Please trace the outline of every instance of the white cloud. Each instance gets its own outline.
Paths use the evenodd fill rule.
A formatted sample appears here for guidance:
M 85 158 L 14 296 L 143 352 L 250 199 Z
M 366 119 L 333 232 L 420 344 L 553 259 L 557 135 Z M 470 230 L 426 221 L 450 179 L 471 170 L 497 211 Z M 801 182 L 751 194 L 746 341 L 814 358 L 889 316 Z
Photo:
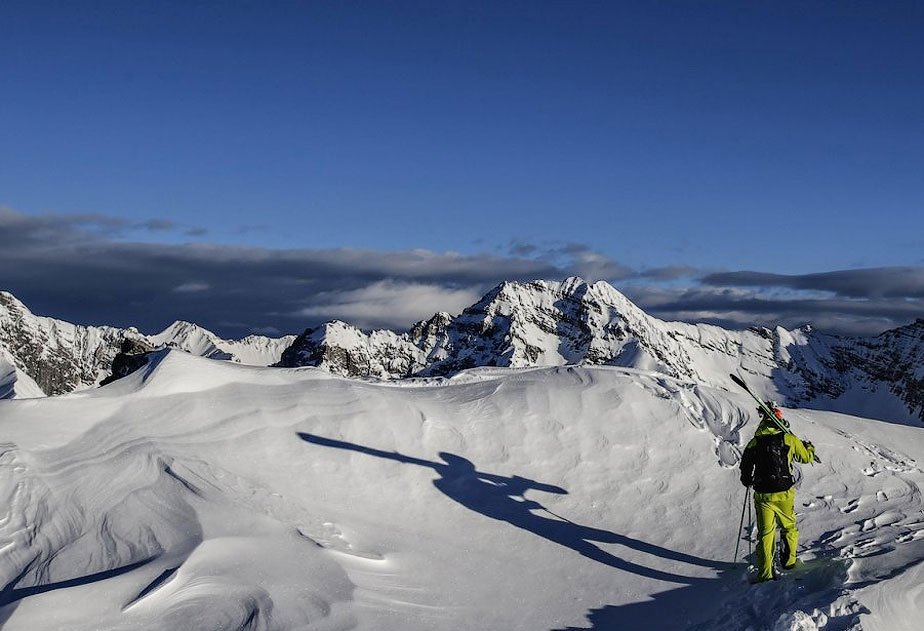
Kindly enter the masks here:
M 439 310 L 455 312 L 478 301 L 483 293 L 501 281 L 560 280 L 568 276 L 608 280 L 650 314 L 667 319 L 692 320 L 739 326 L 813 323 L 820 329 L 843 333 L 874 333 L 913 321 L 924 313 L 924 267 L 846 270 L 797 275 L 752 272 L 712 273 L 682 265 L 637 272 L 580 243 L 512 244 L 509 254 L 438 252 L 425 249 L 386 251 L 350 248 L 277 250 L 205 243 L 171 244 L 116 241 L 131 227 L 122 219 L 100 215 L 25 215 L 0 205 L 0 286 L 26 302 L 46 305 L 44 314 L 81 323 L 104 323 L 158 332 L 178 318 L 193 321 L 226 336 L 266 326 L 293 334 L 323 319 L 338 318 L 366 327 L 404 329 Z
M 313 297 L 315 305 L 300 310 L 294 315 L 316 317 L 324 319 L 341 319 L 362 327 L 399 327 L 427 318 L 440 311 L 456 314 L 480 299 L 482 288 L 450 288 L 434 284 L 409 283 L 383 279 L 359 289 L 323 292 Z
M 200 282 L 187 282 L 178 286 L 173 289 L 174 292 L 185 293 L 191 293 L 207 291 L 212 287 L 209 284 Z

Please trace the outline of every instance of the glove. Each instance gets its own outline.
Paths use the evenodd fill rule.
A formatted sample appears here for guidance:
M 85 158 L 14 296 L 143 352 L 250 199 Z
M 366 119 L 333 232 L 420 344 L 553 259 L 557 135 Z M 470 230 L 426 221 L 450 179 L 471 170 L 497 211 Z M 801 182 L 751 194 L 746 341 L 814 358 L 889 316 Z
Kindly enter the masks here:
M 812 461 L 819 463 L 821 462 L 820 458 L 816 455 L 814 446 L 812 442 L 808 441 L 803 441 L 803 443 L 806 448 L 812 456 Z
M 753 481 L 751 478 L 745 475 L 741 475 L 740 480 L 743 485 L 747 487 L 749 487 L 752 485 Z

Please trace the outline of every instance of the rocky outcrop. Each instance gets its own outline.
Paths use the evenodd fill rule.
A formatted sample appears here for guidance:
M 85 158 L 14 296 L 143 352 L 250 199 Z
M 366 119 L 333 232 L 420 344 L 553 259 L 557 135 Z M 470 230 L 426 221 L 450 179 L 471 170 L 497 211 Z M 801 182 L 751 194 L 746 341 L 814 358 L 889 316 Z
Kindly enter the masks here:
M 858 339 L 849 344 L 843 344 L 835 349 L 840 369 L 853 371 L 869 384 L 883 383 L 888 385 L 890 391 L 902 400 L 914 414 L 924 419 L 924 319 L 919 319 L 912 324 L 885 332 L 871 339 Z
M 16 367 L 31 378 L 45 394 L 52 395 L 66 393 L 96 382 L 106 374 L 111 363 L 125 334 L 123 330 L 111 327 L 92 327 L 76 325 L 53 319 L 33 315 L 26 307 L 11 294 L 0 291 L 0 346 L 11 356 Z
M 120 350 L 115 356 L 112 362 L 111 374 L 102 380 L 99 384 L 102 386 L 122 378 L 138 370 L 142 367 L 147 364 L 148 356 L 154 349 L 144 341 L 127 338 L 122 341 Z
M 36 316 L 21 302 L 8 292 L 0 292 L 0 398 L 29 397 L 61 394 L 93 386 L 109 374 L 113 361 L 124 339 L 133 339 L 152 347 L 169 346 L 207 357 L 265 366 L 278 361 L 283 351 L 296 337 L 290 336 L 277 339 L 253 336 L 240 340 L 224 340 L 203 328 L 189 322 L 176 322 L 159 334 L 147 336 L 132 328 L 78 325 L 48 317 Z
M 275 365 L 283 367 L 314 366 L 324 368 L 334 373 L 354 377 L 399 378 L 413 375 L 425 366 L 425 355 L 408 338 L 389 331 L 376 331 L 368 333 L 341 321 L 332 321 L 318 327 L 308 329 L 294 340 L 291 346 L 284 351 L 281 360 Z

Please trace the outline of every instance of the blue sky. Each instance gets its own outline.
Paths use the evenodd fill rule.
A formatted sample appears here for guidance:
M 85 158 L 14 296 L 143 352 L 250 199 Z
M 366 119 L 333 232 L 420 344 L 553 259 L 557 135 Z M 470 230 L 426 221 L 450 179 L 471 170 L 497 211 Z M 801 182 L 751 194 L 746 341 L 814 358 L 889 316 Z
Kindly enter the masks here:
M 701 283 L 709 274 L 754 271 L 739 288 L 763 299 L 839 297 L 837 290 L 778 278 L 893 267 L 915 281 L 898 299 L 913 300 L 924 259 L 924 4 L 909 2 L 60 2 L 4 0 L 0 13 L 0 204 L 16 226 L 57 225 L 66 243 L 77 229 L 113 245 L 235 248 L 266 251 L 331 252 L 346 248 L 384 257 L 423 250 L 451 259 L 512 261 L 537 272 L 589 271 L 633 292 L 643 307 L 655 309 L 669 299 L 664 292 L 730 286 Z M 69 303 L 6 266 L 0 285 L 64 317 Z M 451 275 L 427 281 L 462 300 L 490 283 L 490 275 L 469 287 Z M 421 282 L 392 272 L 342 290 L 357 291 Z M 870 330 L 909 319 L 893 313 L 858 328 Z M 794 324 L 798 313 L 755 316 L 755 321 Z M 210 287 L 192 265 L 187 286 Z M 296 312 L 337 316 L 312 303 Z M 723 315 L 683 314 L 679 318 L 725 320 Z M 498 282 L 507 268 L 495 265 Z

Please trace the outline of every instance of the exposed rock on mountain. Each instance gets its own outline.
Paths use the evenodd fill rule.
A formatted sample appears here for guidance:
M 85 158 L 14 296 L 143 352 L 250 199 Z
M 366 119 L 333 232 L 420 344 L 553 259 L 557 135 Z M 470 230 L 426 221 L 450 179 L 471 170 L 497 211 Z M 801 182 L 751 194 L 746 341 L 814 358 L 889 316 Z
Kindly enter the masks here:
M 919 319 L 912 324 L 885 332 L 871 339 L 856 338 L 850 344 L 846 341 L 832 349 L 833 360 L 829 365 L 842 374 L 842 383 L 846 382 L 845 391 L 850 385 L 849 379 L 854 379 L 864 391 L 886 389 L 901 400 L 914 415 L 924 420 L 924 319 Z
M 169 345 L 197 355 L 255 365 L 268 365 L 278 361 L 284 349 L 292 343 L 294 335 L 276 339 L 252 335 L 240 341 L 223 340 L 205 329 L 187 322 L 176 322 L 159 334 L 151 336 L 143 335 L 133 328 L 123 329 L 106 326 L 84 326 L 32 314 L 25 305 L 8 292 L 0 292 L 0 398 L 29 397 L 61 394 L 95 385 L 109 373 L 112 361 L 124 339 L 135 339 L 153 346 Z
M 19 397 L 25 398 L 44 397 L 44 393 L 31 377 L 18 367 L 13 356 L 4 349 L 0 349 L 0 399 Z
M 401 335 L 388 331 L 363 332 L 343 322 L 333 322 L 305 331 L 284 354 L 280 366 L 319 366 L 343 376 L 389 378 L 413 376 L 448 376 L 468 368 L 483 366 L 526 367 L 580 363 L 613 365 L 657 371 L 676 378 L 716 387 L 727 386 L 729 372 L 743 372 L 764 395 L 795 405 L 805 404 L 902 422 L 924 420 L 924 320 L 871 338 L 842 337 L 822 334 L 807 326 L 796 330 L 756 328 L 743 331 L 729 331 L 716 326 L 663 321 L 649 316 L 606 282 L 587 283 L 577 277 L 561 282 L 502 283 L 456 318 L 441 312 Z
M 33 315 L 26 307 L 11 294 L 0 291 L 0 347 L 4 348 L 12 359 L 18 373 L 11 387 L 17 396 L 24 395 L 17 386 L 21 380 L 19 375 L 25 372 L 44 393 L 50 395 L 65 393 L 95 383 L 105 375 L 123 337 L 130 332 L 110 327 L 92 327 L 76 325 L 55 319 Z
M 115 356 L 112 362 L 112 367 L 111 374 L 102 380 L 99 385 L 105 385 L 129 375 L 146 365 L 153 348 L 143 341 L 129 338 L 126 338 L 122 341 L 120 351 Z
M 419 348 L 412 344 L 407 338 L 390 331 L 375 331 L 368 333 L 341 321 L 333 321 L 316 328 L 309 328 L 283 352 L 281 360 L 277 365 L 285 367 L 318 366 L 341 375 L 386 378 L 408 377 L 416 373 L 424 366 L 425 357 Z
M 9 293 L 0 293 L 0 352 L 0 396 L 39 396 L 36 390 L 52 395 L 94 385 L 105 375 L 122 339 L 129 336 L 156 345 L 172 345 L 197 355 L 255 365 L 316 366 L 344 376 L 385 379 L 450 376 L 464 369 L 485 366 L 516 367 L 598 364 L 657 371 L 674 378 L 715 387 L 727 387 L 729 372 L 741 372 L 759 393 L 789 404 L 815 407 L 904 423 L 924 421 L 924 320 L 872 337 L 841 337 L 818 332 L 807 326 L 796 330 L 757 328 L 733 332 L 716 326 L 663 321 L 648 315 L 606 282 L 587 283 L 577 277 L 558 282 L 502 283 L 456 317 L 440 312 L 402 334 L 389 331 L 366 332 L 338 320 L 305 330 L 301 336 L 273 339 L 254 335 L 239 341 L 225 340 L 194 324 L 178 321 L 157 335 L 145 336 L 132 329 L 81 326 L 33 315 Z

